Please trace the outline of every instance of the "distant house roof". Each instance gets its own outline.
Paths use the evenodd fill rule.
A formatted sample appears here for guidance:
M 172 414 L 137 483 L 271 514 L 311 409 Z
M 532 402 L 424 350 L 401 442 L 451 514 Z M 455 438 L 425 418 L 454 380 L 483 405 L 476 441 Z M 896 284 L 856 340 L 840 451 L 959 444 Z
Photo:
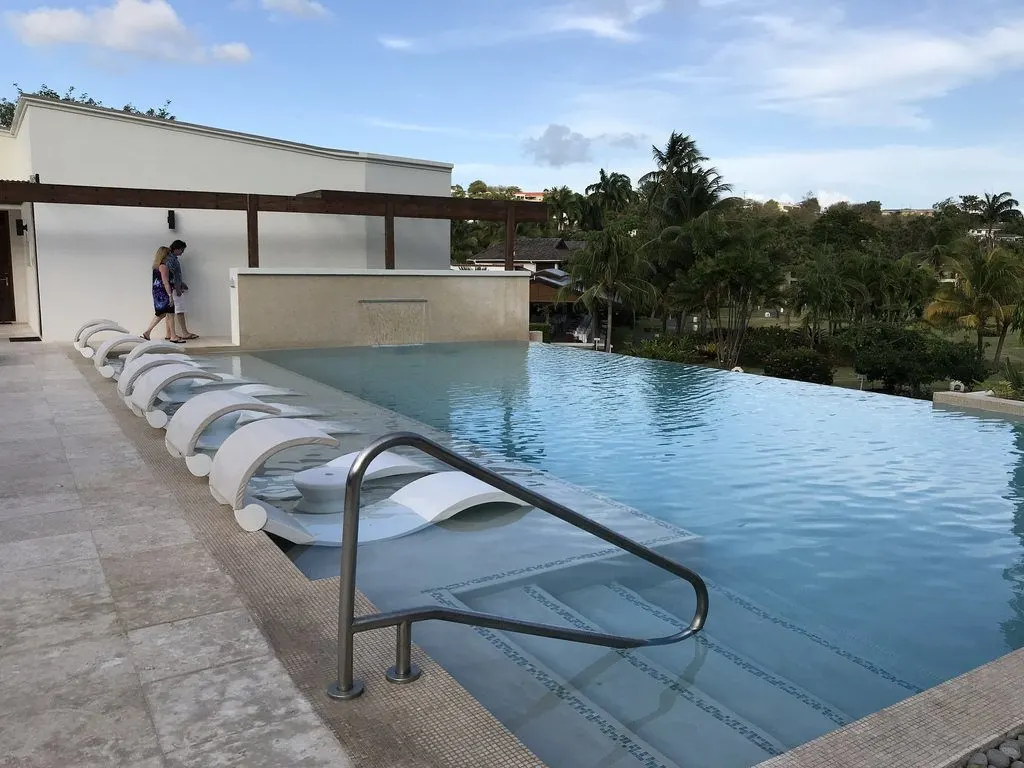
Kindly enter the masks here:
M 529 238 L 516 239 L 514 258 L 516 262 L 564 262 L 572 252 L 580 250 L 586 246 L 585 240 L 567 240 L 561 237 Z M 469 259 L 470 262 L 493 262 L 504 263 L 504 242 L 494 244 Z
M 532 278 L 535 281 L 542 282 L 557 287 L 563 287 L 569 285 L 571 281 L 570 275 L 561 269 L 554 268 L 537 271 Z

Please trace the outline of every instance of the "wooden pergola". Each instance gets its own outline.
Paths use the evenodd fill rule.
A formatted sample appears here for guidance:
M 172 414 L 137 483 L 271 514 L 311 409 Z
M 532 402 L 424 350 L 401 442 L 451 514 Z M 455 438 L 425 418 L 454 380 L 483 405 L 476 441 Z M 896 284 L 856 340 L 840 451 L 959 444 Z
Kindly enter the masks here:
M 549 216 L 546 204 L 515 200 L 497 200 L 330 190 L 317 190 L 293 196 L 199 191 L 124 188 L 50 184 L 26 181 L 0 181 L 0 204 L 16 205 L 30 203 L 201 210 L 246 211 L 248 267 L 259 267 L 259 212 L 322 214 L 383 217 L 385 224 L 385 269 L 395 269 L 395 235 L 394 222 L 396 218 L 497 221 L 505 223 L 505 269 L 513 270 L 517 222 L 546 222 Z

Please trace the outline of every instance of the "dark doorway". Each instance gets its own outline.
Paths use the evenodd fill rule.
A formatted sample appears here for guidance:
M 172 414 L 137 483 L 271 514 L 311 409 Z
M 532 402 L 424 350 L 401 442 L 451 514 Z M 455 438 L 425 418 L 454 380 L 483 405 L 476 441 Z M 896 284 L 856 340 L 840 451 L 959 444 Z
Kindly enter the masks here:
M 0 211 L 0 323 L 12 323 L 16 321 L 15 292 L 12 253 L 10 234 L 10 215 L 8 211 Z

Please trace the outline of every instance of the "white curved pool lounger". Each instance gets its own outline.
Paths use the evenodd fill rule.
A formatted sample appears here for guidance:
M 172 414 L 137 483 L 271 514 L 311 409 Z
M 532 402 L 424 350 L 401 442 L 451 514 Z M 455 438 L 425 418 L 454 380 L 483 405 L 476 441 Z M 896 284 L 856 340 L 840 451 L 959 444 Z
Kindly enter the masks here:
M 282 397 L 299 396 L 299 392 L 292 390 L 258 383 L 252 384 L 245 384 L 234 388 L 234 391 L 257 398 L 268 397 Z
M 161 353 L 180 354 L 183 348 L 181 344 L 176 344 L 163 340 L 149 340 L 135 347 L 125 358 L 125 364 L 132 362 L 143 355 Z
M 360 451 L 346 454 L 323 465 L 296 473 L 293 477 L 293 481 L 302 498 L 296 505 L 296 512 L 312 514 L 327 514 L 343 512 L 345 488 L 348 473 Z M 389 477 L 405 475 L 427 474 L 433 471 L 422 463 L 386 450 L 371 462 L 364 476 L 365 482 Z
M 76 331 L 73 340 L 74 344 L 77 348 L 82 335 L 85 331 L 91 327 L 103 324 L 112 324 L 116 322 L 108 318 L 97 318 L 88 321 L 80 326 Z
M 172 456 L 185 459 L 187 467 L 194 476 L 204 477 L 209 475 L 213 460 L 210 455 L 196 452 L 197 444 L 205 431 L 217 421 L 227 422 L 222 430 L 225 434 L 220 436 L 221 445 L 237 422 L 221 418 L 233 413 L 258 412 L 270 417 L 280 413 L 280 406 L 264 402 L 229 389 L 200 393 L 182 405 L 170 419 L 166 428 L 165 447 Z
M 78 339 L 75 343 L 75 345 L 83 356 L 89 359 L 93 358 L 96 353 L 96 349 L 88 345 L 90 340 L 96 334 L 108 332 L 114 332 L 120 334 L 130 335 L 128 330 L 117 323 L 111 322 L 103 322 L 88 327 L 81 331 Z
M 144 373 L 136 379 L 132 393 L 127 401 L 129 407 L 137 416 L 144 416 L 149 424 L 155 428 L 163 428 L 170 418 L 164 411 L 154 408 L 158 398 L 164 389 L 175 382 L 198 379 L 212 381 L 221 381 L 221 375 L 210 371 L 204 371 L 189 363 L 173 363 L 152 368 Z
M 336 448 L 339 444 L 338 440 L 315 426 L 315 422 L 304 419 L 271 418 L 254 422 L 238 429 L 226 439 L 214 457 L 210 473 L 209 483 L 211 494 L 219 503 L 230 505 L 235 511 L 245 506 L 246 486 L 255 473 L 273 456 L 287 449 L 300 446 L 325 446 Z
M 121 334 L 105 341 L 99 346 L 93 358 L 93 363 L 95 367 L 104 378 L 112 379 L 115 373 L 115 367 L 107 360 L 114 351 L 124 348 L 134 347 L 147 342 L 143 337 L 132 334 Z
M 117 378 L 117 390 L 123 399 L 128 397 L 132 392 L 136 381 L 142 374 L 151 369 L 159 366 L 177 363 L 193 365 L 198 368 L 198 364 L 185 354 L 151 354 L 141 356 L 125 363 Z
M 233 419 L 229 416 L 221 419 L 213 427 L 202 434 L 197 441 L 196 450 L 211 454 L 219 450 L 228 436 L 238 429 L 239 423 Z M 298 420 L 305 420 L 311 423 L 313 427 L 330 435 L 359 434 L 359 430 L 347 424 L 333 420 L 305 419 L 283 413 L 279 416 L 259 414 L 262 418 L 292 418 Z M 242 411 L 244 415 L 252 414 L 252 411 Z M 252 419 L 246 423 L 253 423 Z M 199 460 L 201 467 L 203 460 Z
M 409 484 L 384 501 L 364 508 L 360 512 L 359 543 L 365 543 L 408 535 L 474 507 L 489 504 L 506 504 L 518 507 L 526 506 L 520 500 L 460 471 L 447 471 L 426 476 Z M 235 521 L 246 531 L 262 530 L 298 544 L 326 546 L 341 546 L 342 513 L 322 514 L 290 513 L 261 501 L 250 499 L 245 506 L 235 510 Z
M 198 394 L 208 391 L 226 388 L 234 388 L 239 385 L 246 385 L 253 382 L 251 378 L 241 377 L 228 373 L 218 372 L 218 379 L 204 379 L 188 382 L 177 383 L 159 392 L 156 400 L 164 404 L 180 404 L 189 400 Z M 195 367 L 203 369 L 203 365 L 194 363 Z

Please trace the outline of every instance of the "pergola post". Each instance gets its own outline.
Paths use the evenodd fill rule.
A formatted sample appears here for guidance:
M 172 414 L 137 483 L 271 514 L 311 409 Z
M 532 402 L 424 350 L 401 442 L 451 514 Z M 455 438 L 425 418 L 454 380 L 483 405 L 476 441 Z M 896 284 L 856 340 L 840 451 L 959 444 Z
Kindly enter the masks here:
M 506 210 L 505 237 L 505 270 L 510 271 L 514 270 L 514 261 L 516 238 L 516 216 L 515 207 L 509 203 Z
M 384 217 L 385 231 L 385 269 L 392 270 L 396 269 L 395 246 L 395 207 L 394 202 L 388 201 L 385 205 L 385 213 Z
M 249 268 L 259 268 L 259 244 L 258 221 L 258 199 L 256 195 L 250 194 L 246 194 L 246 208 L 248 263 Z

